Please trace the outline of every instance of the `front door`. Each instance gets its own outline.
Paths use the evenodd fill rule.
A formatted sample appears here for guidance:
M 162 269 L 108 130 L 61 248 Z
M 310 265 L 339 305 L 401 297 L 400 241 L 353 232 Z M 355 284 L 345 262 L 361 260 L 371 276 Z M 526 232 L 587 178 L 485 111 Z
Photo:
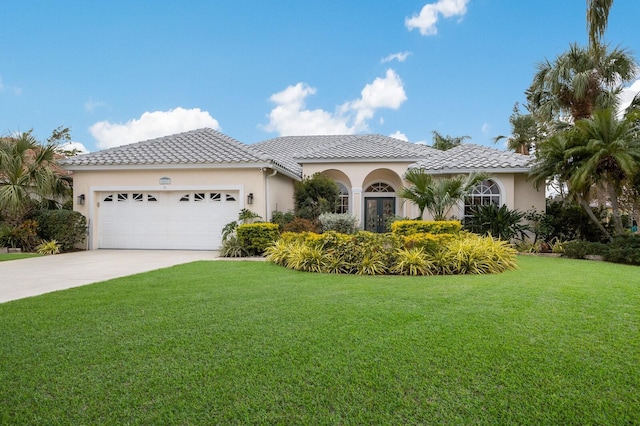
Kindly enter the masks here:
M 365 230 L 373 232 L 382 233 L 386 232 L 386 225 L 385 227 L 386 218 L 395 214 L 395 197 L 365 197 Z

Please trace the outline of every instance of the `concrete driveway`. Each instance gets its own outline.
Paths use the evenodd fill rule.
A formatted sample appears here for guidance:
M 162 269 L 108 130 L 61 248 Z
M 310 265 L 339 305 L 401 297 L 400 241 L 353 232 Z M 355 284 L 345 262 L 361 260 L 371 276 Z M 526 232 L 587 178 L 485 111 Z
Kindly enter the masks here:
M 199 260 L 212 260 L 218 257 L 218 251 L 136 250 L 93 250 L 64 254 L 0 262 L 0 303 L 98 282 L 110 279 L 158 269 Z

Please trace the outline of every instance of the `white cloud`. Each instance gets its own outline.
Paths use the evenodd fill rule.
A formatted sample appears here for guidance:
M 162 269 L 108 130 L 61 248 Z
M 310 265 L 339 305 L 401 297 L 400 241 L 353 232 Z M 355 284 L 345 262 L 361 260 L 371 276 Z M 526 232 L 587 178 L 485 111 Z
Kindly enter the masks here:
M 392 54 L 389 55 L 381 60 L 381 63 L 385 63 L 390 62 L 394 60 L 396 60 L 399 62 L 404 62 L 407 58 L 409 56 L 413 53 L 406 51 L 404 52 L 400 52 Z
M 305 100 L 307 96 L 315 94 L 317 89 L 300 82 L 293 86 L 289 86 L 284 90 L 271 96 L 270 100 L 278 105 L 269 113 L 269 123 L 264 129 L 270 132 L 277 132 L 280 136 L 295 135 L 342 134 L 353 134 L 353 129 L 349 128 L 344 117 L 337 114 L 333 114 L 320 109 L 312 110 L 305 109 Z
M 622 114 L 628 108 L 631 103 L 636 95 L 640 92 L 640 79 L 638 79 L 629 86 L 623 89 L 619 96 L 620 104 L 619 108 Z
M 78 154 L 84 154 L 89 152 L 85 146 L 82 143 L 78 142 L 67 142 L 69 143 L 62 144 L 58 146 L 58 150 L 60 151 L 71 152 L 75 152 Z
M 376 78 L 371 84 L 367 84 L 361 92 L 361 97 L 356 100 L 347 102 L 342 105 L 334 112 L 330 112 L 320 109 L 311 110 L 306 108 L 305 98 L 316 93 L 316 89 L 304 83 L 299 83 L 271 96 L 270 100 L 276 104 L 269 114 L 269 122 L 265 127 L 265 131 L 276 132 L 281 136 L 292 135 L 351 134 L 367 129 L 367 123 L 375 114 L 378 109 L 383 108 L 398 109 L 407 98 L 401 80 L 393 70 L 389 69 L 384 78 Z
M 367 120 L 371 119 L 375 113 L 377 109 L 386 108 L 397 110 L 407 98 L 402 82 L 398 75 L 392 69 L 388 69 L 384 78 L 376 78 L 371 84 L 367 84 L 361 92 L 361 98 L 355 101 L 344 104 L 342 109 L 355 112 L 355 119 L 354 126 L 359 130 L 366 130 L 367 126 Z
M 389 136 L 393 138 L 405 141 L 409 141 L 408 137 L 403 133 L 399 131 L 396 131 L 396 132 L 390 135 Z
M 87 112 L 94 112 L 95 109 L 101 107 L 105 107 L 108 105 L 104 102 L 95 100 L 91 98 L 85 102 L 84 107 Z
M 488 123 L 484 123 L 481 128 L 482 133 L 485 135 L 487 135 L 489 132 L 491 128 L 490 124 Z
M 409 30 L 418 29 L 422 35 L 433 35 L 437 34 L 437 29 L 436 25 L 440 17 L 449 18 L 455 16 L 464 16 L 467 11 L 467 5 L 470 0 L 438 0 L 438 2 L 426 4 L 421 10 L 419 14 L 415 14 L 410 18 L 405 18 L 405 25 Z
M 88 129 L 97 141 L 97 146 L 102 149 L 108 148 L 168 135 L 208 127 L 219 130 L 219 123 L 209 113 L 198 108 L 188 109 L 179 107 L 168 111 L 144 112 L 139 119 L 133 119 L 123 124 L 112 123 L 108 121 L 101 121 L 94 124 Z

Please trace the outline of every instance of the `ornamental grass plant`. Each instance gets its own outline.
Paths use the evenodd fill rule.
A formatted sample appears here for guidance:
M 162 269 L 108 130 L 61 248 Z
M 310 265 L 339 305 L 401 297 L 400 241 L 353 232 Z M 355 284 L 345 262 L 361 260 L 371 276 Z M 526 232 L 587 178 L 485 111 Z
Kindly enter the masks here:
M 323 234 L 303 233 L 299 234 L 285 233 L 280 240 L 266 249 L 266 260 L 297 271 L 367 275 L 427 275 L 482 274 L 498 273 L 516 268 L 516 251 L 505 242 L 464 232 L 456 235 L 442 233 L 434 238 L 425 233 L 412 234 L 405 236 L 393 234 L 379 234 L 363 231 L 350 235 L 330 231 Z

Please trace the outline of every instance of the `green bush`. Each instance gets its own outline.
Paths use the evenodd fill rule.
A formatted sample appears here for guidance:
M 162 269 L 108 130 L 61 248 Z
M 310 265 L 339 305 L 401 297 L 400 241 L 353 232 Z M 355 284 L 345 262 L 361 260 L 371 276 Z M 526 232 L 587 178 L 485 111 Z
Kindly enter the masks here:
M 420 247 L 407 248 L 403 244 L 403 238 L 393 234 L 379 234 L 363 231 L 350 235 L 330 231 L 323 234 L 303 234 L 283 233 L 281 239 L 266 249 L 267 260 L 289 268 L 302 271 L 370 275 L 396 274 L 403 275 L 462 274 L 477 274 L 496 273 L 515 268 L 516 251 L 503 241 L 494 241 L 492 238 L 463 233 L 449 238 L 432 254 Z
M 564 256 L 571 258 L 584 259 L 588 255 L 599 255 L 604 256 L 607 250 L 606 244 L 596 242 L 592 242 L 581 240 L 573 240 L 575 241 L 570 241 L 564 244 Z
M 282 232 L 287 224 L 293 221 L 295 217 L 294 213 L 290 211 L 288 212 L 283 212 L 276 210 L 272 212 L 271 224 L 272 223 L 278 224 L 280 231 Z
M 406 236 L 419 233 L 444 234 L 442 233 L 451 234 L 458 234 L 461 229 L 461 223 L 458 221 L 435 221 L 413 220 L 401 220 L 393 222 L 391 226 L 392 232 L 397 235 Z
M 10 226 L 5 224 L 0 227 L 0 246 L 6 246 L 14 248 L 20 248 L 26 252 L 32 251 L 38 244 L 39 240 L 37 233 L 38 223 L 34 220 L 29 219 L 16 226 Z
M 340 195 L 340 191 L 339 187 L 334 180 L 320 173 L 314 175 L 294 184 L 294 192 L 295 212 L 296 216 L 311 220 L 317 219 L 321 213 L 336 211 Z
M 514 238 L 523 241 L 527 232 L 531 229 L 524 221 L 526 213 L 515 210 L 510 210 L 505 204 L 499 207 L 495 204 L 491 203 L 487 205 L 479 205 L 474 207 L 470 218 L 465 224 L 465 228 L 472 232 L 482 235 L 487 235 L 507 241 L 514 239 Z
M 56 240 L 63 252 L 72 250 L 78 245 L 84 242 L 86 236 L 87 228 L 86 218 L 81 213 L 70 210 L 57 209 L 55 210 L 42 210 L 37 213 L 38 231 L 39 237 L 45 240 Z
M 237 227 L 236 231 L 238 242 L 246 251 L 250 255 L 262 255 L 267 247 L 273 244 L 278 239 L 279 233 L 279 228 L 277 224 L 262 222 L 257 223 L 242 224 Z
M 630 235 L 624 235 L 618 236 L 606 246 L 606 250 L 604 254 L 604 259 L 610 262 L 634 265 L 640 265 L 640 235 Z
M 321 225 L 322 232 L 333 231 L 346 234 L 354 234 L 356 231 L 358 219 L 354 216 L 346 213 L 341 214 L 337 213 L 322 213 L 318 219 Z

